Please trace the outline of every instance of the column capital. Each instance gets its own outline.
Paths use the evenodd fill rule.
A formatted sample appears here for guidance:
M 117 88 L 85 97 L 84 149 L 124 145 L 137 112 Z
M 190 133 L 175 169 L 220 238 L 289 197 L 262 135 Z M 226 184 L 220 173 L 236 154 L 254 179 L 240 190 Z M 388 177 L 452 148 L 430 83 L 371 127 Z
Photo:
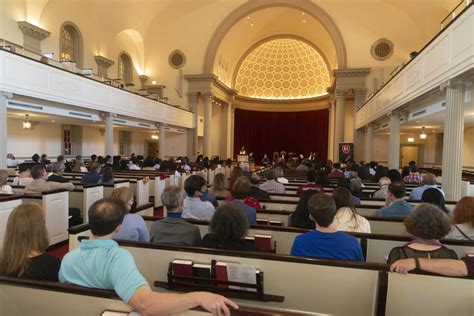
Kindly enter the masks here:
M 111 66 L 115 63 L 114 61 L 107 58 L 103 56 L 99 55 L 95 55 L 94 58 L 94 59 L 97 64 L 97 65 L 101 66 L 105 68 L 109 68 Z
M 205 99 L 206 103 L 209 102 L 209 103 L 213 101 L 214 97 L 214 95 L 210 92 L 206 92 L 201 94 Z
M 347 95 L 347 90 L 345 89 L 335 89 L 335 93 L 336 99 L 337 100 L 345 99 Z
M 102 112 L 101 115 L 103 117 L 117 117 L 117 114 L 110 112 Z
M 169 125 L 167 123 L 157 122 L 156 121 L 155 125 L 157 128 L 166 127 Z
M 4 91 L 0 91 L 1 95 L 8 99 L 12 99 L 13 97 L 13 93 Z
M 40 41 L 50 36 L 52 34 L 51 33 L 26 21 L 18 21 L 17 23 L 19 28 L 22 32 L 23 34 L 31 37 L 35 39 Z
M 469 80 L 451 79 L 441 83 L 440 86 L 440 90 L 443 91 L 448 88 L 453 89 L 460 88 L 464 88 L 472 86 L 473 82 Z
M 355 99 L 361 99 L 365 100 L 367 92 L 367 89 L 365 88 L 356 88 L 358 89 L 353 89 L 353 94 Z
M 197 107 L 199 98 L 199 94 L 197 93 L 189 92 L 187 93 L 188 103 L 188 107 L 191 111 L 195 112 L 197 111 Z

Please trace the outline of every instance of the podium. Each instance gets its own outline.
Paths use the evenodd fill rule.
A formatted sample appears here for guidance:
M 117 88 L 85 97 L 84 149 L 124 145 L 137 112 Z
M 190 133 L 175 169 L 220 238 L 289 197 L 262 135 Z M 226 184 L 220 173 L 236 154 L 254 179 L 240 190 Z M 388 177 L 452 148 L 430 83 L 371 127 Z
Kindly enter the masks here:
M 246 155 L 239 155 L 241 154 L 237 155 L 237 161 L 240 162 L 248 162 L 248 157 L 250 156 Z

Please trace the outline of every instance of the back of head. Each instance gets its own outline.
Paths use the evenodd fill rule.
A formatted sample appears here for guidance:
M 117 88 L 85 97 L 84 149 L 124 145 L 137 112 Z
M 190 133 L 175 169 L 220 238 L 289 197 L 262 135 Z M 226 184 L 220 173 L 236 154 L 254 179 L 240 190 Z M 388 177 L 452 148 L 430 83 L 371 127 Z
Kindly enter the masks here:
M 30 164 L 26 163 L 22 163 L 17 167 L 19 168 L 19 172 L 21 173 L 23 172 L 30 171 Z
M 201 191 L 205 185 L 206 183 L 205 179 L 198 175 L 191 175 L 185 180 L 184 185 L 184 189 L 186 193 L 189 197 L 194 197 L 196 191 Z
M 212 185 L 212 187 L 216 190 L 223 190 L 227 189 L 228 183 L 227 185 L 227 180 L 224 174 L 222 173 L 217 173 L 214 178 Z
M 474 197 L 463 197 L 457 202 L 455 207 L 453 211 L 452 222 L 455 224 L 471 223 L 471 226 L 474 227 Z
M 231 202 L 232 203 L 227 203 L 218 207 L 215 212 L 211 220 L 209 228 L 210 232 L 214 233 L 220 241 L 231 240 L 236 241 L 242 239 L 246 234 L 249 227 L 248 220 L 244 211 L 238 204 Z
M 417 173 L 418 171 L 418 169 L 416 165 L 414 164 L 410 165 L 409 166 L 409 171 L 412 173 Z
M 300 228 L 309 229 L 314 229 L 315 225 L 313 221 L 311 221 L 309 217 L 308 204 L 310 198 L 319 192 L 315 190 L 305 190 L 299 200 L 294 213 L 291 216 L 291 226 Z
M 168 211 L 173 211 L 178 209 L 181 203 L 181 197 L 182 199 L 181 190 L 176 186 L 172 185 L 165 188 L 161 196 L 161 201 Z
M 95 162 L 97 160 L 97 156 L 98 155 L 94 154 L 90 156 L 92 157 L 90 158 L 92 162 L 93 160 Z
M 254 173 L 253 173 L 250 178 L 251 184 L 256 185 L 258 185 L 260 182 L 260 176 L 258 174 Z
M 333 168 L 336 169 L 340 169 L 341 167 L 340 163 L 337 162 L 333 164 Z
M 432 173 L 428 173 L 423 176 L 423 183 L 426 185 L 436 185 L 436 176 L 433 174 Z
M 388 171 L 388 175 L 387 175 L 391 182 L 392 181 L 402 181 L 402 177 L 400 173 L 397 169 L 391 169 Z
M 99 163 L 95 162 L 93 162 L 90 166 L 90 171 L 93 172 L 99 172 L 100 168 L 101 167 Z
M 314 170 L 310 170 L 309 172 L 308 170 L 307 177 L 307 181 L 312 183 L 316 182 L 317 178 L 317 172 Z
M 406 195 L 405 186 L 404 182 L 400 181 L 395 181 L 390 184 L 388 188 L 389 192 L 392 193 L 395 198 L 402 198 Z
M 59 161 L 54 163 L 53 163 L 51 171 L 54 173 L 56 173 L 60 174 L 64 173 L 65 167 L 64 163 Z
M 323 193 L 317 193 L 310 198 L 308 204 L 308 209 L 310 214 L 319 226 L 324 227 L 328 227 L 333 221 L 337 211 L 336 205 L 332 197 Z
M 102 171 L 102 181 L 105 182 L 112 181 L 113 179 L 113 168 L 108 166 L 106 167 L 104 167 Z
M 264 176 L 266 180 L 273 180 L 275 179 L 275 175 L 273 170 L 269 169 L 264 171 Z
M 232 188 L 232 193 L 234 197 L 234 198 L 239 199 L 243 199 L 241 200 L 248 198 L 251 194 L 251 189 L 249 180 L 246 177 L 242 176 L 244 177 L 239 177 L 235 182 Z
M 64 162 L 65 161 L 65 157 L 62 155 L 58 155 L 57 158 L 57 162 Z
M 421 203 L 415 208 L 409 217 L 405 219 L 404 223 L 407 231 L 414 236 L 424 239 L 439 239 L 448 234 L 451 228 L 450 223 L 448 218 L 437 206 L 425 203 Z
M 130 188 L 126 187 L 122 187 L 120 188 L 114 189 L 110 196 L 110 198 L 121 200 L 125 205 L 130 205 L 130 202 L 133 201 L 134 196 Z
M 33 252 L 42 253 L 49 247 L 49 237 L 45 223 L 44 213 L 41 207 L 35 203 L 26 203 L 18 206 L 12 211 L 8 219 L 3 242 L 2 255 L 0 258 L 0 275 L 12 276 L 19 277 L 25 270 L 29 261 L 29 257 Z
M 38 179 L 42 178 L 45 172 L 45 170 L 44 166 L 40 165 L 35 165 L 31 170 L 31 175 L 33 179 Z
M 446 208 L 445 207 L 445 200 L 443 195 L 440 190 L 439 190 L 435 188 L 427 188 L 423 193 L 421 199 L 421 201 L 427 203 L 435 205 L 439 207 L 444 211 L 447 212 Z
M 3 169 L 0 169 L 0 186 L 6 185 L 8 180 L 8 171 Z
M 88 212 L 90 229 L 92 234 L 95 236 L 105 236 L 113 233 L 122 222 L 127 212 L 127 208 L 124 202 L 116 198 L 109 197 L 111 198 L 105 198 L 97 201 L 90 207 Z
M 39 161 L 40 157 L 36 152 L 31 158 L 33 162 L 37 163 Z
M 379 186 L 380 187 L 387 186 L 391 184 L 391 180 L 387 177 L 381 177 L 378 182 Z
M 274 173 L 276 178 L 279 178 L 284 176 L 283 171 L 284 170 L 280 167 L 275 167 L 274 169 Z
M 332 196 L 336 205 L 336 208 L 339 209 L 343 207 L 347 207 L 352 208 L 354 207 L 352 203 L 352 195 L 350 191 L 346 188 L 340 187 L 334 189 Z

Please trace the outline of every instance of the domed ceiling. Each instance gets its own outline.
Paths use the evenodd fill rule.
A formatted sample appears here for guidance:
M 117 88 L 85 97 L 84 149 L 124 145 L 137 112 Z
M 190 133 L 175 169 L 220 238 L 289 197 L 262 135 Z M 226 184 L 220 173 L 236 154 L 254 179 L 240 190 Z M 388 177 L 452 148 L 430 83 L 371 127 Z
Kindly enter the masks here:
M 247 97 L 262 99 L 298 99 L 315 97 L 327 94 L 326 90 L 330 85 L 330 74 L 326 62 L 315 48 L 303 41 L 292 38 L 280 38 L 264 42 L 251 51 L 243 60 L 238 69 L 235 79 L 235 84 L 234 88 L 239 91 L 239 95 Z

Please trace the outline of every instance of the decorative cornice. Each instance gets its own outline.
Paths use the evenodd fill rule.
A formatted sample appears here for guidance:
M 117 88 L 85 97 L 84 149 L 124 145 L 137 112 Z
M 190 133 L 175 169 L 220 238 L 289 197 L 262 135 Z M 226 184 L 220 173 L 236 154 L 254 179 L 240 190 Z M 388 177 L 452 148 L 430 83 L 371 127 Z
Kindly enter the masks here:
M 347 95 L 347 90 L 343 89 L 335 89 L 335 93 L 336 99 L 345 99 Z
M 213 74 L 193 74 L 189 75 L 184 75 L 184 77 L 187 81 L 192 82 L 207 82 L 211 81 L 212 82 L 216 80 L 217 80 L 217 76 Z
M 471 87 L 473 83 L 472 81 L 466 80 L 462 80 L 450 79 L 440 84 L 440 90 L 442 91 L 449 88 L 453 89 L 456 88 L 462 88 Z
M 363 77 L 367 76 L 370 72 L 371 68 L 355 68 L 351 69 L 337 69 L 333 70 L 333 75 L 335 78 L 348 77 Z
M 114 61 L 111 60 L 103 56 L 99 55 L 96 55 L 95 54 L 94 59 L 97 64 L 98 65 L 103 67 L 108 68 L 114 64 Z
M 31 37 L 41 41 L 42 40 L 50 36 L 52 34 L 51 33 L 26 21 L 18 21 L 17 23 L 19 28 L 22 32 L 23 34 Z
M 306 103 L 313 103 L 316 101 L 327 99 L 330 95 L 325 95 L 314 97 L 309 98 L 293 99 L 261 99 L 248 97 L 237 95 L 236 100 L 252 101 L 264 104 L 284 104 L 299 103 L 297 104 Z
M 146 82 L 149 78 L 149 76 L 144 75 L 140 75 L 138 76 L 141 82 Z

